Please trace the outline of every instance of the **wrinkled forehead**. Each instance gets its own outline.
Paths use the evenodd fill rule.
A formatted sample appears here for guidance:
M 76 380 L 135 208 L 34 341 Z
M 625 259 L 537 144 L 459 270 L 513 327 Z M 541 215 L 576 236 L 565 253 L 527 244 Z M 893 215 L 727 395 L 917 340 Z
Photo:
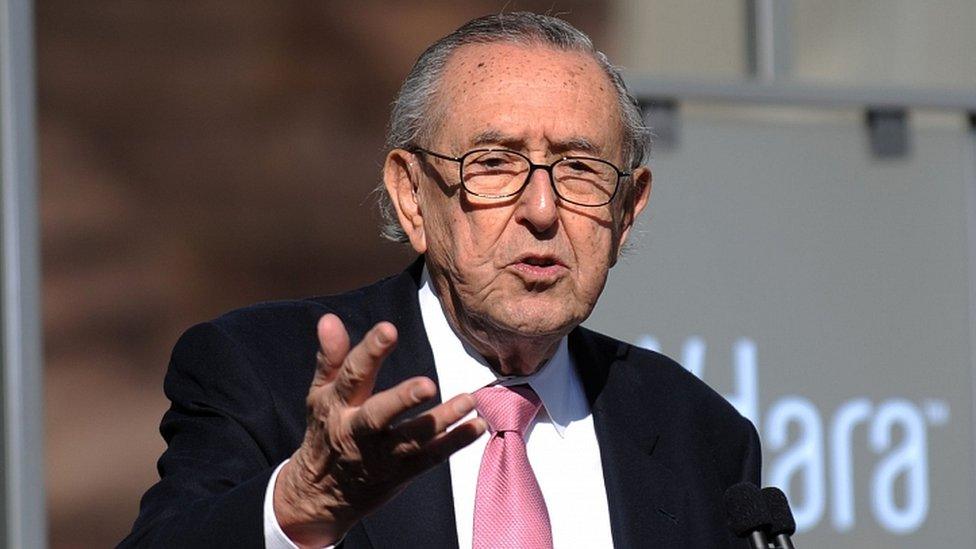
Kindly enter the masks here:
M 586 52 L 559 50 L 541 44 L 498 43 L 465 45 L 456 50 L 447 61 L 436 99 L 438 114 L 434 139 L 441 145 L 458 148 L 471 147 L 481 135 L 499 135 L 516 145 L 521 140 L 526 148 L 538 148 L 543 144 L 572 141 L 593 143 L 604 155 L 617 157 L 620 153 L 622 130 L 618 103 L 612 82 L 594 58 Z

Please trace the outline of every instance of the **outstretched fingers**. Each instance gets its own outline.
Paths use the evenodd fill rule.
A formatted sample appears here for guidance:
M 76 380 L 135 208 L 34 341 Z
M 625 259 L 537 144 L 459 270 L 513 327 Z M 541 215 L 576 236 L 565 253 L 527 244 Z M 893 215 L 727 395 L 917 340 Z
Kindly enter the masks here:
M 338 400 L 348 405 L 357 406 L 365 402 L 371 394 L 374 386 L 377 373 L 383 361 L 393 350 L 396 344 L 397 334 L 396 328 L 390 322 L 380 322 L 367 332 L 362 341 L 352 348 L 345 357 L 333 384 L 333 391 Z
M 413 474 L 418 474 L 448 459 L 451 455 L 474 442 L 487 430 L 487 424 L 482 418 L 476 417 L 463 423 L 448 431 L 439 434 L 430 441 L 418 452 L 405 458 L 406 464 Z
M 396 418 L 422 402 L 434 397 L 437 388 L 429 378 L 417 377 L 403 382 L 397 386 L 372 396 L 357 411 L 352 420 L 352 431 L 360 436 L 379 437 L 373 440 L 386 440 L 384 444 L 394 456 L 411 464 L 407 467 L 413 474 L 441 462 L 455 452 L 477 439 L 487 428 L 483 419 L 476 418 L 463 423 L 448 431 L 451 426 L 456 424 L 476 408 L 474 398 L 468 394 L 461 394 L 421 414 L 394 425 Z
M 338 316 L 330 313 L 322 316 L 317 323 L 317 334 L 319 346 L 315 373 L 311 387 L 319 387 L 332 382 L 336 377 L 343 362 L 349 352 L 350 343 L 347 331 Z
M 405 421 L 395 428 L 404 440 L 412 440 L 424 444 L 431 440 L 462 419 L 475 408 L 474 398 L 468 394 L 460 394 L 422 414 Z
M 402 382 L 394 387 L 378 393 L 368 398 L 357 411 L 352 420 L 352 429 L 354 433 L 362 434 L 377 433 L 388 428 L 396 417 L 417 405 L 434 397 L 437 389 L 433 381 L 425 377 L 415 377 Z
M 457 423 L 474 410 L 475 404 L 473 397 L 468 394 L 461 394 L 439 405 L 424 413 L 405 421 L 394 428 L 395 443 L 393 447 L 394 454 L 402 458 L 411 474 L 416 474 L 441 462 L 457 451 L 469 445 L 487 430 L 487 423 L 481 418 L 474 418 L 458 425 Z M 457 425 L 452 429 L 448 430 L 452 425 Z
M 459 395 L 397 425 L 396 419 L 418 405 L 436 397 L 437 386 L 430 378 L 418 377 L 407 380 L 390 389 L 372 395 L 377 374 L 383 361 L 395 348 L 398 330 L 388 322 L 380 322 L 367 332 L 359 343 L 351 347 L 348 332 L 339 317 L 328 313 L 319 320 L 317 330 L 320 347 L 313 387 L 323 389 L 311 392 L 309 397 L 319 419 L 336 414 L 343 431 L 358 440 L 359 452 L 378 451 L 397 461 L 408 478 L 447 459 L 450 455 L 473 442 L 486 431 L 487 425 L 480 417 L 456 425 L 475 409 L 475 399 L 469 394 Z
M 327 516 L 331 526 L 322 539 L 334 540 L 347 530 L 353 520 L 388 500 L 404 483 L 477 439 L 487 428 L 480 417 L 456 425 L 475 408 L 471 395 L 461 395 L 398 424 L 399 419 L 418 406 L 436 397 L 437 385 L 427 377 L 415 377 L 372 396 L 377 374 L 383 361 L 395 349 L 397 330 L 390 322 L 378 322 L 355 346 L 351 346 L 348 332 L 338 316 L 327 314 L 318 321 L 317 330 L 320 348 L 313 382 L 307 398 L 308 418 L 305 440 L 279 478 L 275 496 L 276 517 L 280 506 L 313 498 L 323 511 L 314 515 L 318 525 Z M 295 528 L 312 523 L 306 506 L 299 510 Z M 283 485 L 290 495 L 279 498 L 278 491 Z

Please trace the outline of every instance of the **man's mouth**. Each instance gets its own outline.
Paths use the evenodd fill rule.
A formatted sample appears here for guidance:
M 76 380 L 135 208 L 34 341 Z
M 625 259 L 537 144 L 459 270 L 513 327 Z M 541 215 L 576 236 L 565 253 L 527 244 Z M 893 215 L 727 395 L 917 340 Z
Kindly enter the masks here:
M 527 255 L 520 258 L 510 266 L 524 277 L 532 281 L 538 281 L 553 280 L 565 272 L 567 268 L 559 259 L 553 256 L 545 255 Z
M 544 267 L 551 266 L 557 263 L 554 259 L 542 257 L 527 257 L 522 260 L 523 264 L 524 263 L 535 266 Z

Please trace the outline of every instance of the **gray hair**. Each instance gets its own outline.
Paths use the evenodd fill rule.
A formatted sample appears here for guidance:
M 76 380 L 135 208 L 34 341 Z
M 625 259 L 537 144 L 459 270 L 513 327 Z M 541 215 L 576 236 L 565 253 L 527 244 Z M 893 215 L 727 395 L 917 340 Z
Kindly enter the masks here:
M 412 148 L 431 136 L 438 126 L 434 110 L 434 103 L 446 63 L 455 50 L 468 44 L 510 43 L 547 46 L 558 50 L 579 52 L 591 55 L 603 70 L 613 84 L 617 95 L 622 125 L 624 156 L 630 168 L 635 168 L 642 163 L 650 148 L 649 131 L 645 126 L 638 103 L 626 88 L 620 70 L 612 64 L 604 53 L 596 49 L 588 36 L 565 21 L 555 17 L 527 12 L 514 12 L 489 15 L 475 19 L 434 43 L 419 57 L 404 82 L 393 105 L 386 141 L 387 150 Z M 382 217 L 381 236 L 396 242 L 407 242 L 408 238 L 400 225 L 392 202 L 381 181 L 376 190 Z

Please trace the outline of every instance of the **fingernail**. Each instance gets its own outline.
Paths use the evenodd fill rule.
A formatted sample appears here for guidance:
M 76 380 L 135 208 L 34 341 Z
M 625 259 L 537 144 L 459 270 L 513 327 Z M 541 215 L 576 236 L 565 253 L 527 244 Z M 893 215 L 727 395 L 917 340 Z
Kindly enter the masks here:
M 471 424 L 475 431 L 478 435 L 482 434 L 488 430 L 488 426 L 486 421 L 482 418 L 478 417 L 473 420 Z
M 453 406 L 455 410 L 458 414 L 466 414 L 472 410 L 473 406 L 473 400 L 469 397 L 459 399 L 454 402 Z
M 377 340 L 379 344 L 383 345 L 387 345 L 391 341 L 387 334 L 381 331 L 378 331 L 376 335 Z

